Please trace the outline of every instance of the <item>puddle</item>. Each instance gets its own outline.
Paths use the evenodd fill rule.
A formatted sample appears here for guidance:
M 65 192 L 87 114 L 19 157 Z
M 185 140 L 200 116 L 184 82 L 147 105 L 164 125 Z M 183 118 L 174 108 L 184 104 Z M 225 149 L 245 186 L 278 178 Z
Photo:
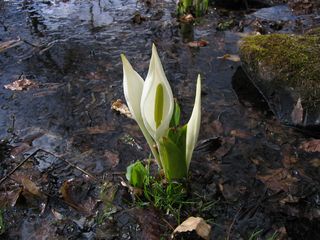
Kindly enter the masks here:
M 225 183 L 225 188 L 218 190 L 227 201 L 238 199 L 246 208 L 235 228 L 234 239 L 240 236 L 244 237 L 257 227 L 263 228 L 264 218 L 269 231 L 278 230 L 270 223 L 274 221 L 280 226 L 289 225 L 288 229 L 294 234 L 294 226 L 299 216 L 292 216 L 292 209 L 279 207 L 279 213 L 258 210 L 251 212 L 252 199 L 257 200 L 260 193 L 266 190 L 262 178 L 256 179 L 256 175 L 270 174 L 267 169 L 282 167 L 282 161 L 290 162 L 296 154 L 301 160 L 294 163 L 294 168 L 303 169 L 307 179 L 319 182 L 318 171 L 309 162 L 317 165 L 316 156 L 298 151 L 300 143 L 306 140 L 304 136 L 280 125 L 274 117 L 268 113 L 263 103 L 253 104 L 257 96 L 237 81 L 239 63 L 220 58 L 226 54 L 236 55 L 242 34 L 235 31 L 217 31 L 216 27 L 221 19 L 213 10 L 199 24 L 180 26 L 174 17 L 175 3 L 168 1 L 147 2 L 130 0 L 124 1 L 90 0 L 80 1 L 6 1 L 0 7 L 0 42 L 19 38 L 24 42 L 0 53 L 0 137 L 12 139 L 14 148 L 22 145 L 41 149 L 17 171 L 16 175 L 28 173 L 37 186 L 42 186 L 50 196 L 44 212 L 40 214 L 38 208 L 28 209 L 23 203 L 5 213 L 5 219 L 12 219 L 4 237 L 17 239 L 26 233 L 31 237 L 38 233 L 44 236 L 67 236 L 71 239 L 92 239 L 99 236 L 103 239 L 113 239 L 120 236 L 127 239 L 139 239 L 141 231 L 145 234 L 146 227 L 127 212 L 129 199 L 126 189 L 119 187 L 115 200 L 117 212 L 112 220 L 107 219 L 99 226 L 91 219 L 83 226 L 79 227 L 79 212 L 71 205 L 61 200 L 61 186 L 72 178 L 88 178 L 95 182 L 86 190 L 92 194 L 92 199 L 97 198 L 101 179 L 110 178 L 118 187 L 127 165 L 135 160 L 148 157 L 148 147 L 136 124 L 131 120 L 111 110 L 111 103 L 117 99 L 123 99 L 121 53 L 125 53 L 136 70 L 144 77 L 147 73 L 152 43 L 156 44 L 174 94 L 183 105 L 181 109 L 183 121 L 187 121 L 191 113 L 197 74 L 202 74 L 203 80 L 202 100 L 203 116 L 200 141 L 218 136 L 222 138 L 222 147 L 215 156 L 210 153 L 204 156 L 199 153 L 195 156 L 193 178 L 199 180 L 200 188 L 213 192 Z M 261 9 L 254 13 L 256 17 L 274 21 L 295 19 L 284 5 L 267 9 Z M 238 210 L 237 203 L 221 209 L 221 216 L 215 214 L 215 220 L 223 225 L 221 229 L 215 228 L 214 233 L 225 237 L 226 229 Z M 23 74 L 31 78 L 39 87 L 21 91 L 12 91 L 2 88 L 18 79 Z M 18 164 L 21 157 L 14 160 L 6 157 L 1 166 L 9 169 L 1 172 L 1 178 Z M 201 39 L 208 41 L 208 46 L 201 48 L 190 48 L 186 42 Z M 278 209 L 268 197 L 255 209 L 266 208 Z M 138 11 L 146 20 L 138 24 L 133 23 L 132 19 Z M 37 229 L 33 225 L 43 221 L 48 227 L 53 226 L 53 231 L 46 231 L 45 227 Z M 292 218 L 290 222 L 276 220 L 280 213 Z M 10 178 L 5 183 L 11 186 L 15 182 Z M 3 149 L 8 150 L 1 145 L 1 156 L 6 156 Z M 245 20 L 245 14 L 239 14 L 239 20 Z M 250 221 L 250 226 L 240 229 Z M 160 229 L 168 227 L 164 222 Z M 245 94 L 253 94 L 248 99 Z M 88 199 L 85 204 L 93 204 Z M 93 211 L 92 218 L 98 213 Z M 290 151 L 295 154 L 288 156 Z M 91 178 L 86 172 L 96 179 Z M 258 222 L 255 226 L 254 219 Z

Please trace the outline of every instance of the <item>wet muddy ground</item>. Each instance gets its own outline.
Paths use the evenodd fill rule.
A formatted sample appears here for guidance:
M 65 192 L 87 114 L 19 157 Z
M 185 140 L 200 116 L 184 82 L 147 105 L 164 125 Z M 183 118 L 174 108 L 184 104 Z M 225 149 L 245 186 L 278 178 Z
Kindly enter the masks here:
M 0 221 L 4 223 L 0 229 L 0 239 L 167 239 L 177 224 L 176 219 L 150 207 L 140 208 L 134 205 L 127 189 L 121 184 L 127 164 L 148 157 L 148 147 L 136 124 L 131 120 L 111 110 L 111 103 L 117 99 L 123 99 L 121 53 L 125 54 L 139 73 L 146 77 L 152 42 L 156 44 L 175 95 L 182 104 L 182 117 L 187 120 L 191 112 L 194 96 L 196 75 L 201 72 L 203 78 L 202 105 L 203 117 L 199 140 L 204 140 L 219 136 L 223 144 L 215 151 L 214 142 L 196 152 L 191 167 L 190 188 L 196 203 L 181 211 L 181 221 L 189 215 L 204 217 L 212 226 L 212 239 L 249 239 L 252 233 L 259 231 L 261 239 L 267 239 L 276 232 L 279 239 L 320 239 L 319 142 L 300 132 L 281 125 L 268 109 L 267 105 L 244 74 L 237 59 L 239 41 L 244 35 L 254 32 L 303 32 L 320 19 L 313 15 L 294 16 L 286 5 L 260 9 L 252 5 L 249 12 L 211 8 L 208 15 L 192 24 L 179 23 L 175 17 L 175 3 L 168 1 L 72 1 L 0 1 L 0 42 L 10 42 L 13 46 L 0 51 L 0 136 L 2 140 L 0 144 Z M 193 47 L 204 39 L 208 44 L 202 47 Z M 11 84 L 20 79 L 21 87 Z

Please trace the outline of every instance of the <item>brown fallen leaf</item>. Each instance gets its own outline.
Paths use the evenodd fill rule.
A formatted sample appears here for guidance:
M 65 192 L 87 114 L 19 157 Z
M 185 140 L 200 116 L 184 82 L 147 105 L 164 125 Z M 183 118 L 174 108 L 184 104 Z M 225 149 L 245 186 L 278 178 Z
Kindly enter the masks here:
M 313 167 L 319 168 L 320 166 L 320 158 L 315 158 L 310 161 L 310 162 Z
M 235 130 L 231 130 L 230 135 L 234 137 L 245 139 L 247 139 L 253 136 L 252 135 L 250 132 L 249 132 L 238 129 L 233 129 Z
M 180 224 L 174 231 L 172 235 L 172 239 L 173 239 L 178 235 L 184 233 L 191 232 L 195 231 L 199 237 L 204 238 L 202 239 L 208 240 L 210 239 L 211 227 L 210 225 L 206 223 L 204 219 L 200 217 L 189 217 L 189 218 Z
M 103 125 L 92 126 L 94 127 L 89 127 L 85 129 L 80 129 L 75 133 L 78 134 L 88 134 L 93 135 L 98 134 L 102 134 L 115 130 L 113 126 L 110 124 L 101 124 Z
M 235 62 L 240 62 L 240 58 L 239 55 L 231 54 L 225 54 L 225 55 L 218 57 L 217 58 L 217 59 L 228 60 Z
M 232 184 L 224 183 L 219 183 L 218 186 L 219 189 L 226 201 L 227 200 L 229 202 L 234 202 L 238 200 L 241 194 L 242 193 L 243 193 L 248 189 L 244 186 L 240 186 Z
M 216 151 L 214 155 L 215 155 L 217 159 L 221 159 L 222 158 L 229 153 L 229 152 L 233 147 L 234 146 L 236 141 L 235 142 L 235 137 L 223 137 L 222 140 L 221 147 Z
M 202 40 L 197 40 L 199 41 L 194 41 L 187 43 L 189 47 L 196 48 L 200 47 L 204 47 L 208 45 L 208 41 Z
M 55 209 L 51 209 L 51 211 L 56 220 L 61 220 L 65 217 L 63 215 L 56 210 Z
M 220 135 L 222 135 L 224 133 L 224 129 L 222 124 L 220 120 L 217 119 L 212 122 L 213 134 Z
M 144 240 L 158 240 L 160 236 L 163 232 L 161 227 L 162 223 L 159 219 L 159 214 L 155 209 L 151 208 L 144 208 L 146 209 L 140 208 L 134 208 L 130 213 L 131 215 L 135 217 L 137 221 L 141 228 L 141 233 L 140 231 L 139 239 Z
M 129 110 L 127 106 L 121 99 L 117 99 L 116 101 L 112 102 L 112 104 L 111 109 L 112 109 L 119 112 L 119 113 L 124 115 L 128 117 L 128 118 L 132 118 L 133 117 Z
M 14 207 L 22 191 L 22 188 L 20 187 L 14 187 L 14 188 L 6 190 L 4 190 L 4 189 L 0 191 L 0 209 L 3 208 L 10 207 Z
M 290 192 L 295 191 L 296 183 L 300 180 L 295 177 L 293 177 L 289 171 L 289 170 L 282 168 L 278 168 L 280 169 L 271 169 L 269 170 L 267 175 L 259 175 L 255 177 L 260 180 L 270 189 L 276 192 L 278 192 L 283 191 L 287 193 Z
M 299 98 L 291 114 L 291 119 L 293 123 L 297 125 L 302 123 L 303 121 L 303 108 L 301 103 L 301 99 Z
M 63 183 L 60 189 L 60 192 L 63 199 L 67 204 L 78 211 L 83 213 L 84 214 L 89 215 L 93 214 L 93 210 L 94 210 L 98 202 L 98 200 L 90 196 L 90 194 L 91 184 L 87 182 L 82 179 L 69 179 Z
M 194 20 L 194 18 L 192 14 L 186 14 L 188 15 L 184 15 L 179 18 L 180 22 L 187 23 L 193 22 Z
M 320 139 L 312 139 L 314 140 L 307 141 L 301 144 L 299 148 L 300 149 L 306 152 L 320 152 Z
M 33 81 L 28 79 L 24 76 L 22 76 L 22 78 L 15 81 L 9 84 L 5 85 L 4 86 L 5 89 L 8 89 L 14 91 L 18 91 L 27 90 L 31 88 L 36 86 L 36 83 Z
M 16 158 L 18 155 L 22 154 L 32 148 L 31 147 L 29 144 L 25 143 L 22 143 L 18 146 L 17 146 L 12 149 L 10 154 L 12 158 Z
M 137 12 L 136 12 L 132 18 L 132 22 L 136 24 L 140 24 L 145 21 L 146 21 L 146 17 L 142 16 L 141 13 Z
M 285 167 L 288 168 L 292 165 L 298 162 L 298 158 L 294 150 L 290 144 L 288 144 L 283 146 L 282 157 L 282 162 Z
M 21 44 L 22 42 L 19 38 L 15 40 L 4 41 L 6 42 L 0 42 L 0 52 L 4 51 L 5 50 L 16 46 Z
M 108 164 L 109 162 L 112 168 L 116 167 L 119 163 L 119 154 L 111 152 L 111 151 L 106 150 L 104 153 L 104 156 L 108 162 Z
M 40 197 L 42 197 L 44 196 L 39 187 L 32 181 L 26 176 L 21 176 L 20 180 L 23 187 L 23 191 L 25 192 L 26 191 L 32 194 L 33 195 Z

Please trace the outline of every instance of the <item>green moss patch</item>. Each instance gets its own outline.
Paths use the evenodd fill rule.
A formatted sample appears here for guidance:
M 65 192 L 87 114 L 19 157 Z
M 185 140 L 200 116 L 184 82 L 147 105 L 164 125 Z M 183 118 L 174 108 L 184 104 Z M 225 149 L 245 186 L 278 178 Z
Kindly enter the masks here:
M 316 106 L 320 104 L 320 34 L 299 35 L 277 34 L 271 34 L 269 35 L 249 36 L 244 39 L 240 47 L 240 53 L 242 61 L 251 69 L 257 73 L 259 69 L 264 68 L 268 69 L 273 77 L 272 82 L 277 85 L 284 87 L 289 87 L 294 88 L 296 92 L 298 92 L 302 99 L 303 104 L 307 107 Z

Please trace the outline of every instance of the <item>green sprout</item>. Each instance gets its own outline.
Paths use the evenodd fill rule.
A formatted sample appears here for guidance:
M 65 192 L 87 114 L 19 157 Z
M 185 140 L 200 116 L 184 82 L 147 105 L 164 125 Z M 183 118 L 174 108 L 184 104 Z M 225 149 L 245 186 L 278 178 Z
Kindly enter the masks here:
M 207 12 L 209 3 L 209 0 L 179 0 L 178 4 L 177 9 L 179 15 L 187 14 L 193 12 L 194 12 L 195 16 L 198 17 L 202 16 L 203 15 Z

